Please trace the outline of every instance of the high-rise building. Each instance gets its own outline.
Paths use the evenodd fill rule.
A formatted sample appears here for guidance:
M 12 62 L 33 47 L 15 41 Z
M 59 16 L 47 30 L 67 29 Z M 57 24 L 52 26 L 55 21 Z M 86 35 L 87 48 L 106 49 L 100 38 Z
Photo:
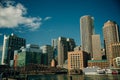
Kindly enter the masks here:
M 54 53 L 56 55 L 54 57 L 58 63 L 59 66 L 63 67 L 63 65 L 65 62 L 66 59 L 67 61 L 67 52 L 69 51 L 73 51 L 75 46 L 76 46 L 75 43 L 74 39 L 70 38 L 60 37 L 57 39 L 53 39 L 52 41 L 52 45 L 54 49 Z M 63 59 L 64 58 L 63 62 L 61 59 L 62 58 Z M 58 60 L 59 60 L 59 61 L 58 62 Z
M 67 61 L 67 52 L 68 50 L 66 38 L 62 37 L 59 37 L 58 40 L 58 66 L 63 67 L 63 65 L 65 61 L 66 59 Z
M 92 56 L 94 57 L 91 57 L 95 60 L 102 60 L 101 45 L 100 40 L 100 35 L 92 35 L 92 47 L 93 55 Z
M 70 38 L 67 38 L 68 50 L 69 51 L 74 51 L 75 46 L 76 47 L 74 39 Z
M 58 41 L 57 39 L 52 39 L 52 44 L 53 48 L 56 48 L 58 44 L 57 40 Z
M 75 43 L 74 39 L 70 38 L 60 37 L 58 39 L 58 65 L 59 67 L 63 67 L 63 65 L 65 62 L 66 59 L 67 61 L 67 52 L 69 51 L 73 51 L 75 47 Z
M 53 57 L 55 60 L 58 54 L 57 45 L 58 47 L 58 42 L 57 41 L 59 40 L 55 39 L 52 39 L 52 43 L 53 51 Z
M 63 67 L 63 65 L 65 62 L 66 59 L 67 61 L 67 52 L 69 51 L 73 51 L 75 46 L 75 44 L 74 39 L 70 38 L 60 37 L 58 39 L 58 65 L 59 67 Z
M 50 45 L 43 45 L 45 46 L 41 46 L 40 49 L 41 49 L 43 54 L 42 61 L 43 63 L 42 64 L 50 66 L 51 64 L 51 62 L 53 58 L 53 47 Z
M 105 44 L 105 48 L 106 52 L 107 60 L 110 61 L 110 53 L 109 50 L 110 52 L 109 47 L 112 42 L 113 43 L 119 42 L 119 31 L 118 26 L 115 22 L 108 20 L 105 24 L 104 22 L 103 31 L 104 38 Z
M 81 38 L 82 50 L 86 52 L 90 55 L 91 58 L 92 56 L 92 35 L 94 34 L 94 30 L 93 19 L 94 21 L 93 17 L 92 17 L 88 15 L 84 16 L 83 15 L 80 19 L 80 26 Z
M 4 35 L 3 48 L 2 56 L 2 60 L 1 64 L 6 64 L 10 65 L 10 61 L 14 59 L 14 50 L 19 50 L 21 47 L 26 45 L 26 40 L 23 38 L 21 38 L 17 36 L 12 33 L 12 34 L 8 36 Z

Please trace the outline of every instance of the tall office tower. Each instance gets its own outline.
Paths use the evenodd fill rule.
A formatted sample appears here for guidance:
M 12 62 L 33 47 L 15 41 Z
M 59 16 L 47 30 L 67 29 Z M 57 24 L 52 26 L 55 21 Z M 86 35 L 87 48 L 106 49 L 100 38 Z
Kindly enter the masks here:
M 68 53 L 67 55 L 68 51 L 73 51 L 75 46 L 75 44 L 74 39 L 70 38 L 60 37 L 58 39 L 58 65 L 59 67 L 63 67 L 63 65 L 65 62 L 66 59 L 67 61 L 67 57 Z
M 58 40 L 56 39 L 52 39 L 52 44 L 53 48 L 56 48 L 58 44 L 57 43 Z
M 58 65 L 59 67 L 63 67 L 63 65 L 65 61 L 66 59 L 67 61 L 67 54 L 68 50 L 66 38 L 62 37 L 59 37 L 58 40 Z
M 13 60 L 14 56 L 14 50 L 19 50 L 21 47 L 26 45 L 26 40 L 23 38 L 21 38 L 17 36 L 12 33 L 12 34 L 8 36 L 4 35 L 3 47 L 2 58 L 2 62 L 0 63 L 5 64 L 6 64 L 10 65 L 10 61 Z
M 110 56 L 109 47 L 111 43 L 114 43 L 119 42 L 119 34 L 118 25 L 114 22 L 109 20 L 105 23 L 104 24 L 103 29 L 103 33 L 104 37 L 105 45 L 106 52 L 107 60 L 110 61 L 109 56 Z
M 68 51 L 74 51 L 74 49 L 76 46 L 74 39 L 70 38 L 67 38 L 68 47 Z
M 43 45 L 45 46 L 41 46 L 40 49 L 41 49 L 43 54 L 42 61 L 43 63 L 42 64 L 50 66 L 51 64 L 51 62 L 53 58 L 53 47 L 50 45 Z
M 100 35 L 92 35 L 92 44 L 93 56 L 92 58 L 95 60 L 102 60 L 101 45 L 100 40 Z
M 92 17 L 88 15 L 84 16 L 83 15 L 80 19 L 80 26 L 81 38 L 82 50 L 86 52 L 90 55 L 91 58 L 92 56 L 92 36 L 94 32 L 93 28 L 94 30 L 93 21 L 93 17 Z
M 58 42 L 57 41 L 59 40 L 55 39 L 52 39 L 52 43 L 53 51 L 53 57 L 56 58 L 58 54 L 58 52 L 57 48 Z

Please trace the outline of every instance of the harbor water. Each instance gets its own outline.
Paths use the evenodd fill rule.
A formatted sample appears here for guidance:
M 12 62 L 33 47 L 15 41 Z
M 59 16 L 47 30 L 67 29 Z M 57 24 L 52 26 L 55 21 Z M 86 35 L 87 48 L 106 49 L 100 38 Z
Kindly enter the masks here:
M 109 74 L 111 75 L 68 75 L 64 74 L 58 75 L 53 74 L 51 75 L 31 75 L 27 77 L 27 80 L 120 80 L 120 75 L 116 74 L 116 75 Z

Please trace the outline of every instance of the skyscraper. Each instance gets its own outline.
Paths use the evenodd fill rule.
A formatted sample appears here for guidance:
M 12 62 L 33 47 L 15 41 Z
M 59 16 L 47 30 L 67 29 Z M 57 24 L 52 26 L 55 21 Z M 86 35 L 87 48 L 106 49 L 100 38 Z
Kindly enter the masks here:
M 43 54 L 42 61 L 44 63 L 41 63 L 49 66 L 51 65 L 51 62 L 53 58 L 53 47 L 50 45 L 43 45 L 45 46 L 41 46 L 40 49 L 41 49 Z
M 93 17 L 92 17 L 88 15 L 84 16 L 83 15 L 80 19 L 80 26 L 81 38 L 82 50 L 86 52 L 92 57 L 92 36 L 94 32 L 93 19 L 94 21 Z
M 2 56 L 2 60 L 1 64 L 6 64 L 10 65 L 10 61 L 14 59 L 14 50 L 19 50 L 21 47 L 26 45 L 26 40 L 23 38 L 21 38 L 17 36 L 12 33 L 12 34 L 8 36 L 4 35 L 3 48 Z
M 74 49 L 76 46 L 74 39 L 68 38 L 67 38 L 68 50 L 69 51 L 74 51 Z
M 75 44 L 74 39 L 70 38 L 60 37 L 58 39 L 58 65 L 59 67 L 63 67 L 63 65 L 65 61 L 66 59 L 67 61 L 67 58 L 68 54 L 67 56 L 68 51 L 73 51 L 75 46 Z
M 103 29 L 103 33 L 105 42 L 105 46 L 107 58 L 108 61 L 110 61 L 110 56 L 109 58 L 110 54 L 109 50 L 110 52 L 109 48 L 110 44 L 114 43 L 119 42 L 119 34 L 118 25 L 114 22 L 109 20 L 105 23 L 104 24 Z
M 62 37 L 59 37 L 58 40 L 58 65 L 59 67 L 63 67 L 63 65 L 65 61 L 66 59 L 67 61 L 67 52 L 68 50 L 66 38 Z
M 56 58 L 58 54 L 57 45 L 58 47 L 58 41 L 57 43 L 58 40 L 56 39 L 52 39 L 52 43 L 53 51 L 53 58 Z
M 95 60 L 101 60 L 102 59 L 101 46 L 100 39 L 100 35 L 92 35 L 92 47 L 93 57 L 91 57 Z

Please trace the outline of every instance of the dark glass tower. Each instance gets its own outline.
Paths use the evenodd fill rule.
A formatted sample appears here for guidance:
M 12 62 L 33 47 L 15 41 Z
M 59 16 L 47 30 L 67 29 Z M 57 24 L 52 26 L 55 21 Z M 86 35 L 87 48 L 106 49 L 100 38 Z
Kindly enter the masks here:
M 26 40 L 23 38 L 21 38 L 17 36 L 12 33 L 12 34 L 8 36 L 4 35 L 3 47 L 2 58 L 2 62 L 0 63 L 5 64 L 6 64 L 10 65 L 10 61 L 14 59 L 14 50 L 19 50 L 21 47 L 26 45 Z

